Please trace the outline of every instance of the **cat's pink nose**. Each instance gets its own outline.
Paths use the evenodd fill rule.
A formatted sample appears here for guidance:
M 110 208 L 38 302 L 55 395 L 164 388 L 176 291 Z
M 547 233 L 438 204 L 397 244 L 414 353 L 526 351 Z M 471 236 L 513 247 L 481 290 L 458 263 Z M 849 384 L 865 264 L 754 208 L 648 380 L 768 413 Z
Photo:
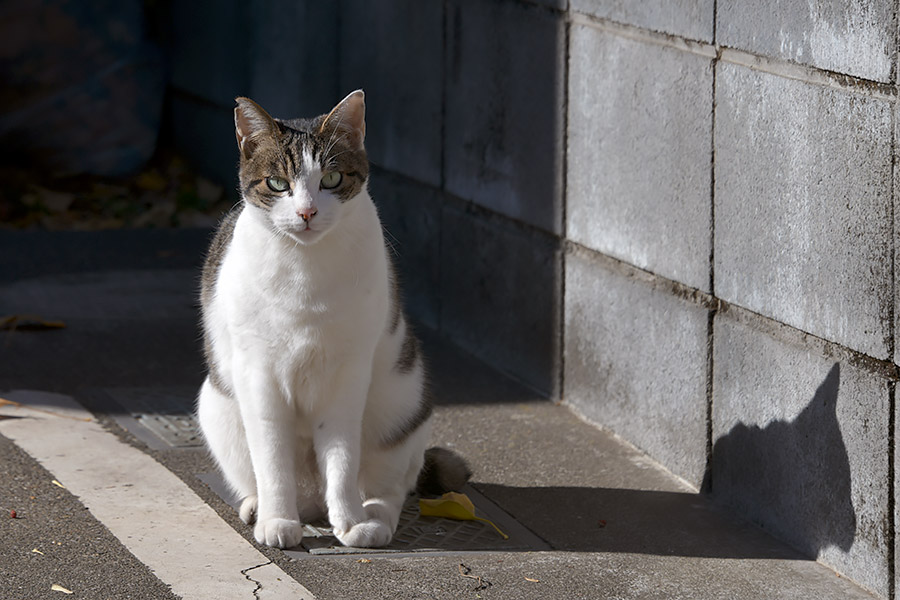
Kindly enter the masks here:
M 305 222 L 309 222 L 318 212 L 316 207 L 309 207 L 305 208 L 300 208 L 296 210 L 296 214 Z

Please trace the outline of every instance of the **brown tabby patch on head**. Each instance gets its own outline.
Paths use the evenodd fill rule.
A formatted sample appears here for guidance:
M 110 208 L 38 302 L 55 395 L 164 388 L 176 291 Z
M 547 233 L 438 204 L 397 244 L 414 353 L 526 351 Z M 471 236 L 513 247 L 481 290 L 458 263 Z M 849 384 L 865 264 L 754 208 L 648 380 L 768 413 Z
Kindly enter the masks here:
M 334 112 L 311 119 L 275 119 L 250 99 L 238 98 L 235 113 L 236 129 L 241 155 L 239 174 L 241 190 L 246 200 L 262 208 L 270 208 L 282 194 L 272 191 L 266 182 L 269 177 L 280 177 L 293 184 L 299 178 L 306 176 L 302 157 L 307 154 L 320 165 L 323 172 L 336 171 L 342 173 L 342 182 L 332 191 L 341 202 L 349 201 L 360 193 L 368 179 L 369 165 L 364 147 L 342 124 L 339 117 L 334 117 Z

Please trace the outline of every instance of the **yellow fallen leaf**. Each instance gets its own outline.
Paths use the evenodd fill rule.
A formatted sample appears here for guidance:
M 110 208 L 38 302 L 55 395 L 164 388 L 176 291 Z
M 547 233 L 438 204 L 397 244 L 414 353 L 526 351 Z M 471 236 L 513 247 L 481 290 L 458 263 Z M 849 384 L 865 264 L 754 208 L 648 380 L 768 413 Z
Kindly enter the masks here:
M 65 486 L 58 481 L 54 479 L 51 483 L 63 489 L 66 489 Z
M 61 592 L 65 594 L 73 594 L 74 592 L 61 586 L 56 584 L 52 584 L 51 589 L 51 591 L 56 591 Z
M 509 537 L 492 522 L 487 519 L 476 516 L 474 504 L 465 494 L 454 492 L 449 492 L 436 499 L 419 499 L 419 505 L 421 516 L 431 516 L 448 518 L 458 520 L 474 520 L 489 523 L 505 540 Z
M 524 577 L 525 580 L 531 582 L 537 583 L 541 580 L 538 579 L 526 577 Z
M 44 553 L 37 549 L 34 549 L 30 552 L 39 554 L 41 555 L 44 555 Z

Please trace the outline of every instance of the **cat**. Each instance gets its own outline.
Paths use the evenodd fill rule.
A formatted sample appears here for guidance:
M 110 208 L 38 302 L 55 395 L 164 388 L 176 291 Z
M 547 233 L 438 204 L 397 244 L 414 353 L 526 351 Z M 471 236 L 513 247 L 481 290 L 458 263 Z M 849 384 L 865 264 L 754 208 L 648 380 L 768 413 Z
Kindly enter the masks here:
M 242 500 L 238 513 L 259 543 L 284 549 L 300 543 L 303 524 L 327 516 L 340 543 L 352 547 L 386 546 L 394 534 L 405 498 L 413 491 L 435 495 L 460 488 L 472 475 L 460 455 L 441 448 L 427 449 L 432 411 L 421 348 L 403 313 L 396 279 L 375 206 L 367 190 L 369 165 L 365 149 L 365 105 L 363 92 L 357 89 L 326 114 L 312 119 L 277 120 L 249 98 L 236 98 L 235 129 L 240 154 L 239 177 L 242 201 L 223 219 L 209 249 L 202 275 L 201 302 L 208 374 L 198 394 L 198 421 L 207 445 L 230 487 Z

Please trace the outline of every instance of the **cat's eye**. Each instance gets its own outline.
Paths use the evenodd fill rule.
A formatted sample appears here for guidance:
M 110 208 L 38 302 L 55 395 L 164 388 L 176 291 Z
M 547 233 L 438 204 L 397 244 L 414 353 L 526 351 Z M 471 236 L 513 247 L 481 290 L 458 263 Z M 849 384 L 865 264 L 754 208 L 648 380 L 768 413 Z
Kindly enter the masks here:
M 321 180 L 321 187 L 324 189 L 333 189 L 337 187 L 341 183 L 342 179 L 342 174 L 337 171 L 331 171 L 324 174 Z
M 267 186 L 273 191 L 278 192 L 283 192 L 288 190 L 290 186 L 288 181 L 280 177 L 272 176 L 266 179 Z

